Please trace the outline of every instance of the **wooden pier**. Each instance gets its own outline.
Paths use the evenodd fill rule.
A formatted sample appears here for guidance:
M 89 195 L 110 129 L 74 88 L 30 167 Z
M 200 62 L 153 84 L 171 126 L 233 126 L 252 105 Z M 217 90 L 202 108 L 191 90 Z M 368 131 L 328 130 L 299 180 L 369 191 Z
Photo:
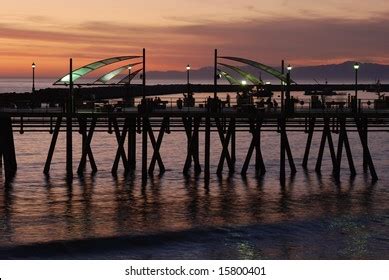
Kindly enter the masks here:
M 211 134 L 215 132 L 223 148 L 217 165 L 216 176 L 223 176 L 223 172 L 231 174 L 238 171 L 245 177 L 249 169 L 253 167 L 258 175 L 265 175 L 267 168 L 262 153 L 262 134 L 276 131 L 279 135 L 279 175 L 281 184 L 285 184 L 287 167 L 292 175 L 297 172 L 293 149 L 288 138 L 291 131 L 307 134 L 307 139 L 302 166 L 307 169 L 310 158 L 312 139 L 315 133 L 321 133 L 321 141 L 315 171 L 321 172 L 324 153 L 327 145 L 330 152 L 333 177 L 340 179 L 344 148 L 351 176 L 355 176 L 357 172 L 353 156 L 353 150 L 349 142 L 349 134 L 353 132 L 357 134 L 363 151 L 363 172 L 369 171 L 373 181 L 379 180 L 369 148 L 368 133 L 389 132 L 389 109 L 363 109 L 357 95 L 358 91 L 384 92 L 389 90 L 389 85 L 372 85 L 356 84 L 340 85 L 297 85 L 291 79 L 290 74 L 291 66 L 285 76 L 283 61 L 281 72 L 255 61 L 234 57 L 219 57 L 216 49 L 214 59 L 214 83 L 210 85 L 194 85 L 189 83 L 189 77 L 186 85 L 166 85 L 146 86 L 146 52 L 143 48 L 143 54 L 128 58 L 141 58 L 142 85 L 131 84 L 116 86 L 99 86 L 79 85 L 74 89 L 72 59 L 70 59 L 69 82 L 64 88 L 51 88 L 20 94 L 10 93 L 0 94 L 0 157 L 0 161 L 4 166 L 6 182 L 12 180 L 17 170 L 16 156 L 13 132 L 32 133 L 45 130 L 53 135 L 43 172 L 48 175 L 58 139 L 63 131 L 66 135 L 66 174 L 69 179 L 73 179 L 73 133 L 80 133 L 82 137 L 81 155 L 76 173 L 82 175 L 89 161 L 93 173 L 98 171 L 91 144 L 96 133 L 106 132 L 116 137 L 117 151 L 112 160 L 112 174 L 116 176 L 120 163 L 127 174 L 138 167 L 142 168 L 142 181 L 147 182 L 148 176 L 153 175 L 157 167 L 160 173 L 164 173 L 166 169 L 160 152 L 163 147 L 164 134 L 184 132 L 187 140 L 185 162 L 182 169 L 186 175 L 192 168 L 196 174 L 204 173 L 205 180 L 209 180 L 212 174 L 210 169 L 212 148 Z M 268 72 L 280 80 L 281 85 L 266 85 L 261 82 L 262 89 L 281 92 L 280 108 L 261 109 L 254 105 L 224 108 L 217 95 L 221 92 L 249 92 L 255 85 L 218 85 L 218 59 L 244 63 Z M 291 96 L 294 91 L 320 92 L 337 90 L 346 91 L 355 90 L 354 100 L 349 101 L 348 107 L 327 108 L 323 102 L 320 108 L 297 109 Z M 209 98 L 206 105 L 198 106 L 159 108 L 149 107 L 146 96 L 161 96 L 186 92 L 213 93 L 213 98 Z M 140 97 L 142 102 L 138 107 L 126 108 L 122 111 L 114 111 L 96 112 L 92 110 L 79 110 L 77 104 L 115 99 L 132 100 Z M 236 142 L 236 132 L 246 133 L 250 143 L 242 166 L 238 166 L 236 159 L 236 151 L 241 148 Z M 51 103 L 58 104 L 58 108 L 43 110 L 21 110 L 9 107 L 16 102 L 32 104 Z M 204 158 L 200 157 L 199 149 L 200 137 L 204 137 Z M 136 141 L 136 133 L 142 134 L 142 145 L 137 148 Z M 140 165 L 136 161 L 136 153 L 142 154 Z M 152 150 L 148 151 L 148 143 L 151 143 Z M 152 158 L 148 162 L 150 152 Z
M 211 133 L 218 135 L 222 148 L 215 176 L 221 176 L 238 172 L 245 177 L 250 168 L 254 169 L 259 176 L 264 175 L 267 170 L 262 154 L 261 135 L 270 132 L 277 132 L 279 136 L 280 161 L 279 168 L 281 184 L 285 184 L 287 166 L 291 174 L 297 173 L 296 164 L 300 164 L 307 169 L 310 158 L 312 138 L 315 133 L 322 135 L 315 170 L 320 173 L 324 152 L 327 146 L 331 157 L 334 177 L 339 179 L 341 175 L 341 162 L 345 153 L 351 176 L 357 175 L 353 155 L 353 150 L 349 143 L 349 133 L 357 133 L 363 152 L 363 170 L 370 173 L 372 180 L 379 180 L 368 145 L 368 133 L 389 132 L 389 111 L 375 111 L 354 113 L 350 111 L 313 110 L 289 113 L 278 111 L 258 111 L 242 112 L 235 108 L 226 108 L 220 111 L 213 112 L 207 109 L 181 110 L 177 108 L 170 110 L 158 110 L 144 112 L 133 109 L 126 112 L 73 113 L 45 112 L 0 112 L 1 151 L 6 179 L 11 181 L 17 170 L 13 133 L 23 133 L 27 138 L 29 133 L 45 131 L 52 134 L 52 139 L 43 171 L 47 176 L 50 172 L 50 168 L 57 141 L 63 131 L 66 135 L 66 173 L 70 179 L 73 175 L 73 148 L 82 150 L 77 169 L 77 174 L 82 175 L 88 162 L 93 172 L 98 171 L 91 144 L 96 133 L 110 133 L 116 138 L 117 150 L 112 159 L 112 174 L 116 176 L 120 163 L 127 174 L 139 166 L 141 167 L 143 181 L 155 173 L 157 166 L 160 173 L 164 173 L 166 169 L 160 152 L 163 147 L 164 135 L 172 133 L 185 133 L 187 139 L 186 152 L 186 159 L 182 168 L 184 175 L 191 171 L 191 166 L 196 174 L 204 173 L 205 181 L 212 176 L 210 168 L 210 156 L 212 152 Z M 289 142 L 289 135 L 291 131 L 304 133 L 307 139 L 303 162 L 296 163 L 293 156 L 294 151 Z M 236 141 L 236 132 L 247 133 L 250 144 L 243 165 L 238 166 L 236 160 L 236 151 L 240 148 Z M 73 133 L 82 134 L 82 147 L 73 147 Z M 204 157 L 200 159 L 199 142 L 200 137 L 204 137 Z M 142 146 L 137 148 L 135 139 L 137 133 L 142 135 Z M 136 161 L 136 152 L 142 155 L 140 165 Z M 148 143 L 151 143 L 152 151 L 147 151 Z M 148 153 L 152 155 L 148 162 Z

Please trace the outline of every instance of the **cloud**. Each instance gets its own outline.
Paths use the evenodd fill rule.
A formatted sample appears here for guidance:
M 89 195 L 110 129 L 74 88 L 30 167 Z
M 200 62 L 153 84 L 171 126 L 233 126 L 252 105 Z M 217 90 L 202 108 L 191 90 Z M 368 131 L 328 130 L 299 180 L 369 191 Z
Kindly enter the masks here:
M 73 56 L 96 58 L 100 58 L 137 52 L 144 46 L 150 51 L 152 59 L 148 60 L 152 67 L 160 69 L 176 69 L 194 60 L 198 66 L 210 65 L 212 60 L 212 50 L 217 47 L 222 54 L 248 57 L 270 64 L 277 64 L 282 58 L 297 64 L 323 63 L 353 59 L 389 63 L 389 20 L 388 14 L 383 13 L 375 18 L 365 20 L 330 18 L 317 18 L 312 15 L 308 18 L 259 18 L 228 22 L 190 21 L 183 25 L 147 26 L 113 22 L 89 21 L 72 25 L 61 24 L 57 26 L 53 24 L 46 28 L 36 27 L 32 24 L 28 26 L 0 24 L 0 40 L 12 41 L 15 48 L 14 52 L 0 45 L 0 56 L 7 56 L 18 55 L 24 52 L 30 55 L 36 50 L 39 56 L 38 48 L 26 48 L 27 43 L 32 46 L 48 45 L 40 52 L 42 56 L 60 57 Z M 32 20 L 48 23 L 48 18 L 36 18 Z

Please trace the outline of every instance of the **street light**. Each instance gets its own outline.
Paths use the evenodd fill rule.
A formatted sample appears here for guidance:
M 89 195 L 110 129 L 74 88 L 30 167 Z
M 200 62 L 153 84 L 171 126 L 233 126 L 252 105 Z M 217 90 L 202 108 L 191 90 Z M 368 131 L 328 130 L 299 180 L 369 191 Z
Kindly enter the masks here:
M 286 100 L 287 106 L 291 106 L 290 105 L 290 77 L 292 69 L 292 66 L 289 64 L 287 67 L 287 73 L 286 80 L 287 78 L 286 84 L 287 82 L 286 96 Z M 288 108 L 290 107 L 286 107 Z
M 355 97 L 356 107 L 358 103 L 358 71 L 360 67 L 359 63 L 357 61 L 354 65 L 355 75 Z
M 288 72 L 290 73 L 292 69 L 293 69 L 291 65 L 289 64 L 287 67 Z
M 35 71 L 36 65 L 33 61 L 32 66 L 32 93 L 36 92 L 35 91 Z
M 129 72 L 128 76 L 129 76 L 128 80 L 128 84 L 130 85 L 131 79 L 131 71 L 132 67 L 130 64 L 128 67 L 128 74 Z
M 246 80 L 242 80 L 241 83 L 243 86 L 247 85 L 247 81 Z
M 187 89 L 188 97 L 191 97 L 192 95 L 190 89 L 190 70 L 191 68 L 189 64 L 186 66 L 187 74 Z
M 190 70 L 191 68 L 189 64 L 186 66 L 187 74 L 187 84 L 191 83 L 190 82 L 190 75 L 189 77 L 190 73 Z

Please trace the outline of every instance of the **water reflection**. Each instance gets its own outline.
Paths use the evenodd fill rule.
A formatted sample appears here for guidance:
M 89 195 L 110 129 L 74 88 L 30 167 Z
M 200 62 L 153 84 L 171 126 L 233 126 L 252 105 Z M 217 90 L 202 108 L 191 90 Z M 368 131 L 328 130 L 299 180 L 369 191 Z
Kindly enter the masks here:
M 6 183 L 8 184 L 4 184 L 2 189 L 1 190 L 4 195 L 0 197 L 0 212 L 2 219 L 1 227 L 1 231 L 4 232 L 8 233 L 6 237 L 5 237 L 7 242 L 12 242 L 13 231 L 12 227 L 12 223 L 13 199 L 13 188 L 12 184 Z
M 255 176 L 242 179 L 239 175 L 211 179 L 208 185 L 200 176 L 183 176 L 179 178 L 178 174 L 151 177 L 146 185 L 141 184 L 139 174 L 133 173 L 126 176 L 111 177 L 106 174 L 91 174 L 78 177 L 70 184 L 60 178 L 52 177 L 45 177 L 41 187 L 37 184 L 32 187 L 26 187 L 17 176 L 15 182 L 2 186 L 0 198 L 1 232 L 0 242 L 2 246 L 9 245 L 48 242 L 59 240 L 65 240 L 158 234 L 165 232 L 183 232 L 194 229 L 209 229 L 211 234 L 215 230 L 228 227 L 223 252 L 231 257 L 244 258 L 271 258 L 275 255 L 279 258 L 309 257 L 311 253 L 303 256 L 296 251 L 299 246 L 323 247 L 319 244 L 311 244 L 321 239 L 306 240 L 291 236 L 290 232 L 297 231 L 303 235 L 321 235 L 332 242 L 341 235 L 339 257 L 370 257 L 369 243 L 374 235 L 374 228 L 366 225 L 371 222 L 366 216 L 379 220 L 384 210 L 383 201 L 387 202 L 388 194 L 379 183 L 371 183 L 370 178 L 354 177 L 340 182 L 330 177 L 313 172 L 305 171 L 303 175 L 290 177 L 284 186 L 279 186 L 277 173 L 269 173 L 264 176 Z M 331 219 L 326 229 L 322 228 L 322 219 Z M 241 228 L 245 226 L 254 227 L 247 232 Z M 298 225 L 302 221 L 313 221 L 307 224 Z M 203 257 L 210 253 L 201 252 Z

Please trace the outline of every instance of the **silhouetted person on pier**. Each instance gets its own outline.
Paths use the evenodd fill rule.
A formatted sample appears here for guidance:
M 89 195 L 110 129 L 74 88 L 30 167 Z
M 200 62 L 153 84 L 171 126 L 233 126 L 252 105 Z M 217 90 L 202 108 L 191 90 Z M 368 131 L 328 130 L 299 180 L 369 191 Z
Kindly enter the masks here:
M 177 107 L 180 109 L 184 108 L 183 107 L 183 102 L 181 98 L 180 97 L 177 101 Z
M 226 99 L 226 100 L 227 107 L 231 107 L 230 106 L 231 99 L 229 94 L 227 94 Z
M 237 92 L 236 95 L 236 102 L 238 107 L 240 107 L 241 103 L 241 96 L 239 92 Z
M 183 93 L 184 99 L 183 101 L 184 105 L 184 106 L 189 107 L 194 107 L 195 105 L 195 98 L 193 96 L 193 92 L 189 92 L 188 94 Z

